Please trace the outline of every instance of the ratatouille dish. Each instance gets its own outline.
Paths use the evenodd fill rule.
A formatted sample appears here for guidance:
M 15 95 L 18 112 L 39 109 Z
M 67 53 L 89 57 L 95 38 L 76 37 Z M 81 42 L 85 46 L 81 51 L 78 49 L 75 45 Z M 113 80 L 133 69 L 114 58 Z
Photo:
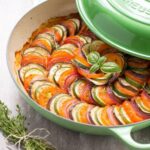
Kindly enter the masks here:
M 24 45 L 22 49 L 16 52 L 16 67 L 19 78 L 30 97 L 41 106 L 55 114 L 68 119 L 81 123 L 102 126 L 111 126 L 131 124 L 142 121 L 146 119 L 150 119 L 150 61 L 140 59 L 122 53 L 106 44 L 95 36 L 87 27 L 80 18 L 78 14 L 73 14 L 63 17 L 59 17 L 48 20 L 48 22 L 43 24 L 33 33 L 31 37 Z

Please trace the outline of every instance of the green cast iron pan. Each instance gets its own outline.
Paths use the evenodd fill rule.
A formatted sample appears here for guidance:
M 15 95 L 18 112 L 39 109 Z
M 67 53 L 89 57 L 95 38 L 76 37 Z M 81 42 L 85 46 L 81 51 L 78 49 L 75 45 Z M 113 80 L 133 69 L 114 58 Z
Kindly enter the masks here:
M 131 55 L 145 59 L 150 60 L 150 0 L 76 0 L 78 9 L 83 19 L 88 26 L 96 35 L 102 39 L 107 43 L 120 50 Z
M 21 83 L 18 81 L 15 69 L 14 68 L 15 55 L 15 50 L 17 50 L 21 48 L 31 34 L 40 24 L 44 22 L 48 19 L 52 17 L 60 16 L 69 14 L 73 12 L 77 12 L 76 6 L 74 0 L 51 0 L 46 2 L 45 2 L 34 8 L 24 15 L 16 25 L 13 30 L 8 41 L 7 54 L 7 60 L 8 66 L 10 73 L 20 92 L 24 98 L 26 102 L 30 105 L 38 112 L 48 119 L 68 129 L 84 133 L 98 135 L 112 135 L 117 137 L 123 141 L 125 143 L 131 148 L 137 150 L 150 150 L 150 144 L 140 144 L 134 141 L 131 136 L 131 132 L 150 126 L 150 120 L 145 121 L 140 123 L 134 124 L 127 126 L 105 127 L 103 126 L 95 126 L 82 124 L 73 122 L 74 121 L 67 120 L 58 116 L 57 116 L 46 110 L 41 107 L 32 100 L 27 94 L 24 90 Z M 60 11 L 55 11 L 58 10 Z

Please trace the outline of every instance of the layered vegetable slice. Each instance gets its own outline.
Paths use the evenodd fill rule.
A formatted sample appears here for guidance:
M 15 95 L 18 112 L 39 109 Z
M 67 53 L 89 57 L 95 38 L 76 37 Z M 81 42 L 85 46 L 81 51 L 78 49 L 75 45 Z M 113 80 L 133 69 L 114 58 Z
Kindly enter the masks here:
M 25 78 L 26 78 L 31 75 L 38 75 L 45 76 L 46 77 L 48 72 L 41 66 L 37 64 L 28 64 L 28 65 L 21 67 L 21 69 L 19 71 L 19 76 L 22 82 L 24 83 Z
M 36 81 L 32 83 L 31 88 L 31 97 L 40 105 L 45 108 L 47 108 L 47 106 L 48 102 L 51 97 L 60 93 L 63 93 L 64 91 L 60 89 L 55 85 L 47 81 Z

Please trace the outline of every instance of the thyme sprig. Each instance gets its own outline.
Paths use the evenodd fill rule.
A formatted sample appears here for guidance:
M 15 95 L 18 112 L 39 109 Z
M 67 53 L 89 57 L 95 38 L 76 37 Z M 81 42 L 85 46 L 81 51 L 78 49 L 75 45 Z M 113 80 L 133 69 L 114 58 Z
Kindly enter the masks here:
M 32 131 L 28 133 L 26 128 L 24 124 L 25 122 L 25 118 L 22 114 L 19 106 L 17 106 L 17 110 L 18 114 L 16 116 L 12 116 L 9 114 L 11 114 L 8 108 L 4 103 L 0 101 L 0 129 L 2 132 L 6 137 L 6 139 L 18 147 L 18 149 L 33 150 L 55 150 L 55 148 L 49 143 L 45 140 L 50 134 L 48 130 L 41 128 L 37 128 Z M 39 134 L 34 135 L 34 134 L 39 131 L 43 131 L 45 134 L 42 138 Z

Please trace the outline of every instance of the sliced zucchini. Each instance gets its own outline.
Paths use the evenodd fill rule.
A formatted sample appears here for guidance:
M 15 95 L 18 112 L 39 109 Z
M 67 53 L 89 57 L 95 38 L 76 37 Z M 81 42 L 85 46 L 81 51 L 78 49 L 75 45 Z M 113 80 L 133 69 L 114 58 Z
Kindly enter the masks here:
M 82 88 L 86 85 L 86 81 L 81 79 L 76 81 L 71 85 L 71 89 L 73 93 L 70 93 L 74 95 L 73 96 L 80 99 L 81 97 L 81 91 L 79 90 L 83 89 L 84 91 L 84 88 Z
M 64 48 L 63 50 L 62 48 L 60 49 L 54 50 L 57 51 L 66 52 L 67 53 L 73 56 L 74 56 L 74 53 L 69 49 Z
M 92 121 L 94 124 L 99 126 L 100 125 L 101 125 L 99 121 L 98 120 L 97 116 L 97 112 L 100 108 L 97 106 L 93 108 L 90 112 L 90 117 Z
M 23 57 L 24 56 L 30 54 L 32 54 L 40 56 L 49 56 L 50 55 L 49 51 L 46 50 L 40 47 L 31 47 L 27 49 L 22 52 Z
M 119 78 L 119 82 L 125 87 L 132 90 L 135 90 L 135 92 L 139 90 L 134 86 L 126 81 L 125 79 L 121 78 Z
M 90 45 L 92 44 L 87 43 L 89 44 L 85 44 L 82 48 L 82 52 L 86 58 L 87 58 L 87 57 L 90 52 Z
M 58 45 L 54 39 L 54 38 L 51 34 L 45 33 L 41 33 L 43 34 L 37 34 L 39 35 L 35 38 L 37 39 L 41 38 L 45 38 L 49 40 L 52 45 L 53 49 L 57 48 L 58 46 Z
M 45 83 L 41 85 L 36 88 L 35 93 L 35 98 L 37 101 L 41 99 L 39 97 L 41 93 L 44 89 L 50 88 L 48 87 L 55 86 L 50 83 Z M 47 97 L 47 99 L 50 99 L 52 97 L 52 93 L 43 93 L 46 95 L 43 95 Z
M 102 114 L 102 112 L 104 108 L 99 108 L 97 112 L 96 113 L 98 120 L 99 124 L 104 125 L 105 125 L 105 122 L 104 124 L 101 118 Z
M 116 96 L 121 99 L 125 99 L 124 100 L 129 98 L 125 95 L 121 93 L 113 86 L 112 85 L 112 90 L 115 96 Z
M 72 117 L 75 122 L 79 122 L 78 113 L 78 112 L 80 109 L 84 104 L 85 103 L 80 103 L 78 104 L 73 108 L 71 113 L 72 115 Z
M 56 108 L 56 104 L 59 99 L 64 97 L 67 95 L 65 94 L 59 94 L 55 96 L 50 100 L 48 108 L 52 113 L 57 114 L 58 114 Z
M 38 81 L 38 80 L 34 82 L 33 82 L 30 89 L 30 96 L 35 100 L 36 100 L 35 93 L 36 90 L 39 86 L 47 84 L 51 84 L 47 81 L 45 80 Z
M 25 72 L 24 77 L 24 79 L 31 75 L 42 75 L 40 76 L 44 75 L 43 71 L 39 69 L 35 68 L 31 68 L 33 69 L 29 69 L 29 70 Z
M 84 38 L 86 41 L 86 43 L 91 43 L 92 41 L 92 39 L 90 37 L 86 36 L 81 36 L 80 34 L 80 37 Z
M 51 82 L 55 83 L 54 78 L 54 76 L 57 70 L 61 68 L 62 64 L 60 63 L 56 63 L 58 64 L 53 65 L 49 71 L 48 78 Z
M 99 97 L 99 91 L 100 93 L 99 87 L 93 87 L 91 92 L 92 94 L 93 99 L 101 106 L 105 106 L 106 105 L 104 101 Z
M 124 120 L 123 120 L 121 115 L 120 112 L 120 107 L 119 106 L 115 106 L 114 109 L 114 114 L 120 123 L 124 125 L 126 124 Z
M 55 102 L 54 107 L 55 105 L 55 109 L 57 113 L 58 115 L 59 113 L 60 107 L 63 102 L 69 99 L 71 100 L 71 96 L 70 96 L 67 94 L 63 94 L 63 96 L 58 98 L 59 99 Z
M 139 89 L 142 88 L 143 85 L 142 85 L 135 81 L 131 79 L 126 76 L 125 78 L 127 82 L 134 86 L 135 87 Z
M 120 107 L 120 114 L 122 118 L 126 124 L 131 124 L 133 122 L 131 120 L 126 113 L 123 107 Z
M 62 36 L 62 40 L 64 40 L 67 36 L 67 29 L 62 25 L 56 25 L 51 28 L 53 28 L 57 29 L 61 36 Z
M 80 20 L 76 18 L 73 18 L 68 20 L 71 20 L 75 23 L 77 28 L 76 31 L 77 33 L 79 31 L 80 27 Z
M 77 59 L 72 60 L 72 62 L 77 66 L 84 69 L 89 69 L 89 67 L 85 65 L 80 61 Z
M 93 84 L 98 85 L 104 85 L 108 83 L 108 80 L 107 79 L 105 80 L 106 79 L 102 80 L 90 79 L 87 80 L 91 81 Z
M 112 74 L 110 73 L 105 74 L 104 76 L 94 79 L 87 79 L 96 85 L 104 85 L 108 83 L 108 81 L 112 76 Z
M 59 80 L 62 74 L 67 71 L 71 69 L 71 67 L 62 67 L 58 69 L 54 75 L 54 80 L 56 84 L 59 84 Z
M 47 75 L 47 71 L 40 65 L 36 64 L 28 64 L 28 65 L 21 67 L 21 69 L 19 71 L 19 76 L 22 82 L 24 82 L 26 72 L 29 72 L 27 71 L 32 70 L 33 72 L 32 73 L 34 73 L 35 69 L 36 71 L 39 70 L 41 74 L 41 71 L 45 77 Z M 31 69 L 34 69 L 34 71 L 33 70 Z M 31 72 L 29 73 L 31 74 Z
M 150 108 L 149 108 L 143 104 L 142 99 L 139 97 L 138 96 L 135 100 L 136 103 L 141 110 L 142 111 L 145 113 L 146 113 L 150 114 Z
M 61 48 L 60 46 L 58 50 L 65 49 L 71 50 L 73 52 L 76 48 L 76 46 L 72 44 L 65 44 L 61 46 Z

